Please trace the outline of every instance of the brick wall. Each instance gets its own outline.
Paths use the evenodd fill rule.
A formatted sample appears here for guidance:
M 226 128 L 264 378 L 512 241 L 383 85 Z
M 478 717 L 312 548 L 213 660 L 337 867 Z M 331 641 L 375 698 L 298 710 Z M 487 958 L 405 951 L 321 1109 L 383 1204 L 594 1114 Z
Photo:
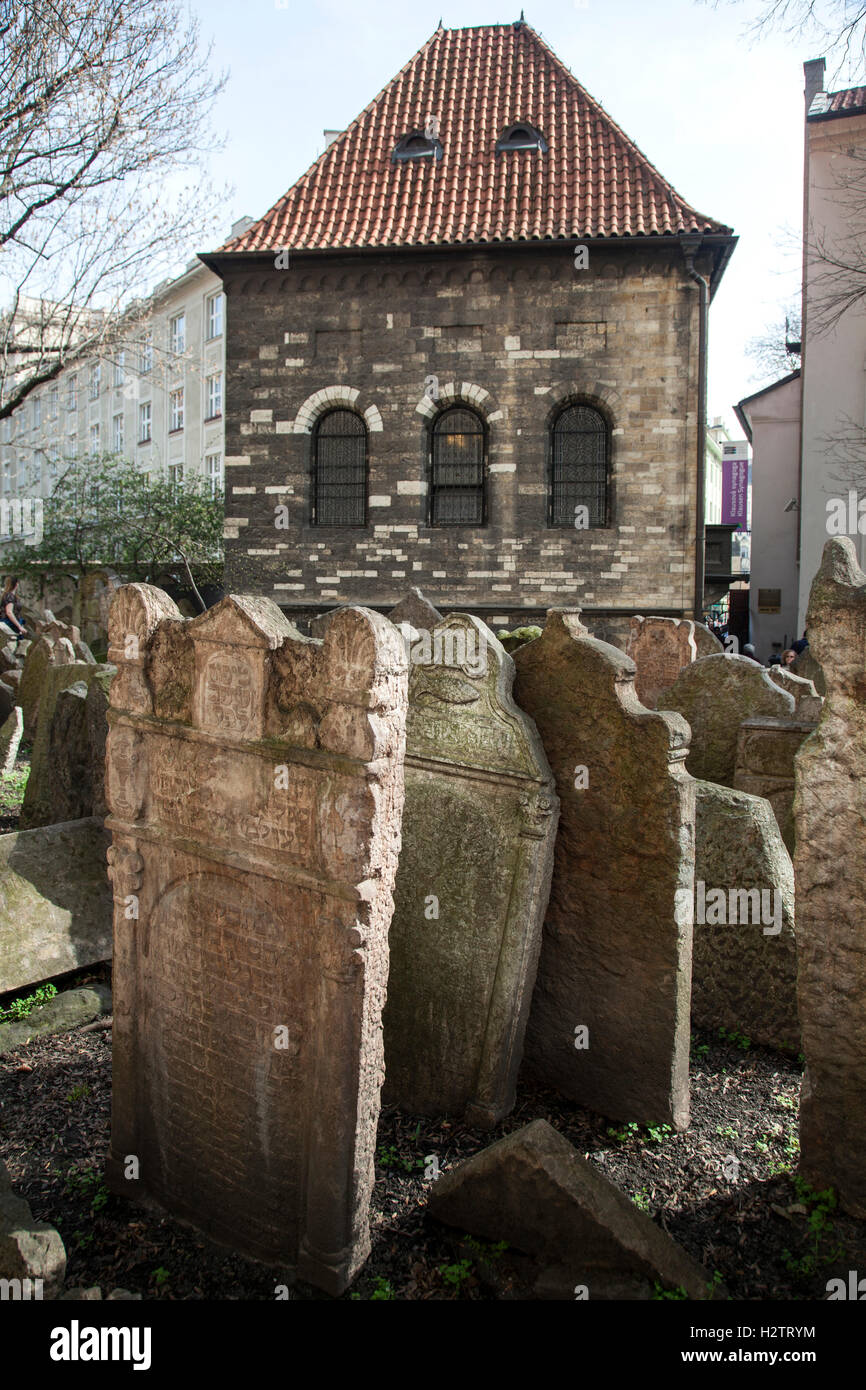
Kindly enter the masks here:
M 520 622 L 554 604 L 578 604 L 616 628 L 632 612 L 690 615 L 693 602 L 698 302 L 677 247 L 590 248 L 588 269 L 576 270 L 570 249 L 292 258 L 288 269 L 275 269 L 272 257 L 222 260 L 227 297 L 226 520 L 227 588 L 266 595 L 297 615 L 347 602 L 388 608 L 415 584 L 440 608 L 470 609 L 493 621 Z M 546 525 L 550 422 L 561 402 L 578 395 L 603 410 L 611 424 L 611 526 L 603 529 L 552 528 Z M 443 528 L 427 525 L 428 429 L 435 407 L 424 389 L 429 376 L 438 377 L 440 404 L 462 401 L 475 406 L 488 424 L 487 526 Z M 369 434 L 369 508 L 367 528 L 322 527 L 310 524 L 313 424 L 332 405 L 349 405 L 366 418 Z

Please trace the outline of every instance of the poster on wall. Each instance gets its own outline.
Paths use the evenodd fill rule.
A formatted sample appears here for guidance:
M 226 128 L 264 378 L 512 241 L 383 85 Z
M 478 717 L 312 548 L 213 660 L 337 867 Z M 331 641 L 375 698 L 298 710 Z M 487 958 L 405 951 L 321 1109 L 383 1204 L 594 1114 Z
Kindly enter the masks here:
M 721 525 L 731 524 L 746 528 L 748 517 L 748 462 L 746 458 L 724 457 L 722 461 L 722 498 Z

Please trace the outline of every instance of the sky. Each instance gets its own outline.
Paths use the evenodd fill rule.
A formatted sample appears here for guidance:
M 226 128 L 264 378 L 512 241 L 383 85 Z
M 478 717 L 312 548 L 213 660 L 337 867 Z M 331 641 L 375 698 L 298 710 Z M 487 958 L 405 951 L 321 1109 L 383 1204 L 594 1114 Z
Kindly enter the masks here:
M 750 339 L 763 332 L 798 288 L 803 174 L 803 61 L 825 55 L 819 37 L 775 32 L 757 38 L 752 27 L 762 0 L 709 3 L 692 0 L 527 0 L 524 17 L 690 204 L 733 228 L 740 238 L 710 311 L 708 418 L 722 417 L 737 438 L 741 433 L 732 406 L 766 381 L 745 350 Z M 441 16 L 446 29 L 514 21 L 520 0 L 410 0 L 191 0 L 205 39 L 213 42 L 212 67 L 229 75 L 214 111 L 214 126 L 226 143 L 211 169 L 216 182 L 232 186 L 225 205 L 224 236 L 240 216 L 260 217 L 323 152 L 325 129 L 344 129 L 436 30 Z M 858 72 L 828 63 L 828 90 L 852 85 Z

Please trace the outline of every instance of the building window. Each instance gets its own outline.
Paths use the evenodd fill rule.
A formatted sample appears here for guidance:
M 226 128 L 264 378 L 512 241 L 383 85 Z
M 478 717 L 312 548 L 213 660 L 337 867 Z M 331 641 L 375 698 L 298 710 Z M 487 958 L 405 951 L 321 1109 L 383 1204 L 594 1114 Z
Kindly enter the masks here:
M 211 495 L 215 496 L 223 487 L 222 454 L 218 452 L 206 455 L 205 462 L 206 475 L 210 488 Z
M 405 134 L 398 142 L 392 156 L 392 162 L 400 162 L 419 159 L 441 160 L 443 156 L 443 147 L 439 139 L 418 130 Z
M 216 373 L 206 378 L 206 419 L 210 420 L 222 415 L 222 373 Z
M 483 423 L 474 411 L 456 406 L 440 414 L 433 423 L 431 446 L 430 509 L 430 525 L 484 525 L 486 518 L 485 481 L 485 433 Z
M 72 411 L 77 409 L 77 374 L 73 374 L 68 378 L 67 391 L 67 410 Z
M 552 426 L 549 498 L 549 524 L 553 526 L 602 527 L 607 526 L 609 449 L 608 426 L 603 416 L 591 406 L 574 404 L 565 407 L 557 416 Z
M 9 443 L 12 439 L 12 430 L 13 424 L 11 415 L 3 420 L 3 443 Z
M 185 350 L 185 314 L 181 313 L 170 320 L 169 328 L 170 350 L 174 355 L 181 355 Z
M 32 469 L 32 483 L 34 488 L 41 491 L 42 483 L 42 463 L 41 458 L 37 455 L 34 459 Z
M 184 426 L 184 389 L 180 388 L 170 393 L 170 432 L 181 431 Z
M 124 446 L 124 417 L 122 413 L 113 416 L 113 449 L 114 453 L 119 454 L 123 452 Z
M 100 427 L 99 423 L 95 423 L 90 426 L 90 450 L 91 454 L 95 454 L 99 453 L 100 447 Z
M 151 402 L 146 402 L 139 405 L 139 424 L 138 439 L 139 443 L 151 442 Z
M 140 357 L 140 371 L 143 373 L 148 373 L 152 370 L 153 362 L 153 334 L 151 329 L 144 332 L 141 342 Z
M 124 384 L 125 378 L 125 352 L 121 351 L 117 354 L 114 365 L 113 382 L 114 387 L 120 387 Z
M 181 462 L 169 464 L 168 471 L 168 477 L 171 487 L 175 489 L 183 485 L 184 468 Z
M 223 331 L 223 293 L 217 292 L 207 298 L 206 305 L 207 327 L 207 338 L 212 339 L 221 336 Z
M 58 389 L 57 385 L 53 385 L 49 388 L 48 397 L 48 420 L 56 420 L 58 415 Z
M 90 387 L 89 394 L 90 400 L 95 400 L 99 397 L 101 385 L 101 364 L 97 363 L 91 368 L 90 379 Z
M 537 150 L 547 153 L 548 145 L 544 137 L 537 129 L 526 123 L 518 123 L 506 128 L 496 145 L 496 152 L 515 150 Z
M 33 425 L 35 430 L 41 428 L 42 422 L 42 401 L 40 396 L 35 396 L 33 404 Z
M 364 421 L 351 410 L 336 409 L 322 416 L 316 426 L 313 444 L 313 495 L 312 522 L 320 526 L 365 526 L 367 505 L 367 433 Z
M 77 460 L 78 454 L 78 439 L 76 433 L 71 433 L 68 439 L 67 449 L 66 453 L 69 460 Z

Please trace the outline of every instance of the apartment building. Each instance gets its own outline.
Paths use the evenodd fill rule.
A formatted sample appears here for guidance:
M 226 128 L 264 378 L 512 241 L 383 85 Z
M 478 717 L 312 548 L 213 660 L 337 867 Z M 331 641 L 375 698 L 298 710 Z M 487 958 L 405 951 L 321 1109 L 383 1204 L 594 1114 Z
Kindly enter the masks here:
M 207 480 L 213 491 L 222 490 L 224 474 L 225 300 L 220 279 L 194 256 L 179 277 L 159 283 L 149 298 L 149 307 L 142 321 L 140 304 L 133 305 L 135 324 L 128 341 L 96 358 L 76 360 L 54 381 L 39 388 L 0 427 L 0 496 L 7 499 L 49 496 L 63 461 L 108 453 L 121 455 L 155 478 L 170 479 L 198 476 Z M 249 224 L 249 219 L 240 219 L 231 230 L 234 236 Z

